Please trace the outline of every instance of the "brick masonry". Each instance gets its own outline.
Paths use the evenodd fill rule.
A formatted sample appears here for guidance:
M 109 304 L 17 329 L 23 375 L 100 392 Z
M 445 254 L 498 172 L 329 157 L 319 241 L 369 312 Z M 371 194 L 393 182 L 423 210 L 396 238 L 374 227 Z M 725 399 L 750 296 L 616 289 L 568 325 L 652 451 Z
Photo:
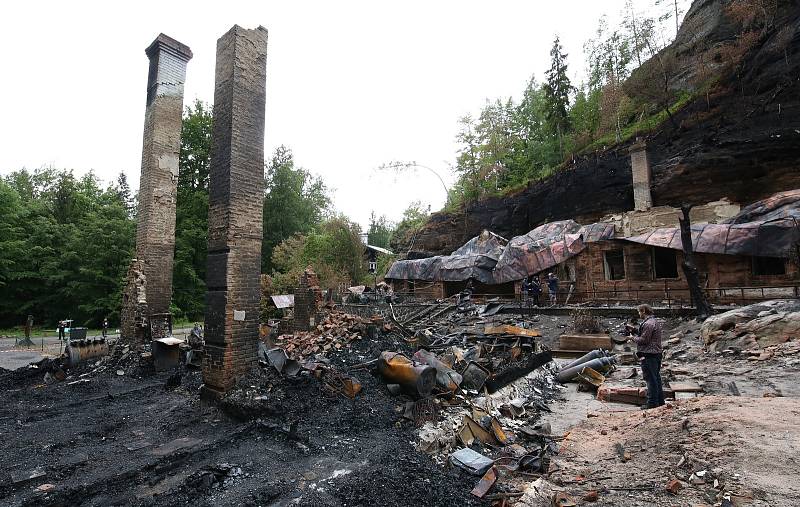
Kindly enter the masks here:
M 630 150 L 632 173 L 632 183 L 634 194 L 634 209 L 640 211 L 648 210 L 653 207 L 653 202 L 651 192 L 651 173 L 645 144 L 642 142 L 632 145 Z
M 137 309 L 123 307 L 121 327 L 123 338 L 141 341 L 142 335 L 126 336 L 125 331 L 142 327 L 141 320 L 152 314 L 169 312 L 172 290 L 172 275 L 175 240 L 175 222 L 177 185 L 184 84 L 187 63 L 193 57 L 189 47 L 161 33 L 145 51 L 150 61 L 148 77 L 137 223 L 136 255 L 146 288 L 147 300 L 137 302 Z M 127 304 L 133 304 L 133 299 L 128 298 Z M 134 278 L 128 278 L 129 284 L 134 282 Z
M 293 331 L 309 331 L 316 325 L 318 308 L 322 300 L 322 294 L 319 284 L 318 276 L 309 265 L 299 278 L 299 282 L 294 293 L 294 308 Z
M 204 395 L 216 397 L 232 388 L 238 378 L 256 364 L 259 327 L 261 245 L 263 228 L 264 140 L 267 40 L 267 30 L 262 27 L 250 30 L 235 25 L 217 41 L 217 50 L 210 180 L 206 310 L 205 315 L 206 354 L 203 367 Z
M 146 281 L 143 266 L 143 262 L 137 259 L 132 259 L 126 278 L 126 286 L 123 292 L 123 299 L 121 313 L 121 321 L 120 334 L 125 339 L 137 343 L 142 343 L 146 335 L 147 315 Z

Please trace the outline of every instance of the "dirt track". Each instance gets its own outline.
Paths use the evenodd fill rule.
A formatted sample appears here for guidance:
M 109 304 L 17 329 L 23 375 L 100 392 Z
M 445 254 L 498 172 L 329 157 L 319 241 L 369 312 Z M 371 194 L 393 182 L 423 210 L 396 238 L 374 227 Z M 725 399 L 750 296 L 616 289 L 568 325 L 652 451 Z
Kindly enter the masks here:
M 800 417 L 800 400 L 788 398 L 743 398 L 709 396 L 687 400 L 651 411 L 629 414 L 602 414 L 587 420 L 572 431 L 564 442 L 559 456 L 555 461 L 562 471 L 551 475 L 551 480 L 575 481 L 582 477 L 589 478 L 584 484 L 566 486 L 567 490 L 579 499 L 589 490 L 604 490 L 597 505 L 713 505 L 727 496 L 735 505 L 794 506 L 800 504 L 800 489 L 796 477 L 800 464 L 800 429 L 789 423 Z M 676 496 L 668 494 L 664 489 L 669 481 L 677 478 L 685 483 Z M 703 471 L 703 484 L 692 485 L 691 474 Z M 650 487 L 641 491 L 624 491 L 614 487 Z M 618 454 L 616 444 L 621 444 L 626 462 Z M 713 487 L 716 478 L 719 487 Z

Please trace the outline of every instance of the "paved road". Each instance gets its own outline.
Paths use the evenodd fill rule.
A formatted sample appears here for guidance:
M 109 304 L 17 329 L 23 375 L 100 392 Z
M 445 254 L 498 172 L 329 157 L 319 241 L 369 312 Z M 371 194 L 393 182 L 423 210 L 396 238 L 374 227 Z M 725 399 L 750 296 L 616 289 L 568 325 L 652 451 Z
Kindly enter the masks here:
M 21 347 L 15 343 L 20 339 L 0 337 L 0 368 L 15 369 L 25 366 L 31 362 L 39 361 L 43 356 L 50 357 L 54 357 L 60 355 L 63 350 L 63 344 L 59 339 L 57 335 L 52 336 L 31 338 L 35 345 L 32 347 Z M 188 327 L 174 330 L 173 335 L 179 338 L 183 338 L 189 334 L 192 328 Z M 115 340 L 120 336 L 116 333 L 108 333 L 108 339 Z M 99 337 L 100 333 L 95 336 Z

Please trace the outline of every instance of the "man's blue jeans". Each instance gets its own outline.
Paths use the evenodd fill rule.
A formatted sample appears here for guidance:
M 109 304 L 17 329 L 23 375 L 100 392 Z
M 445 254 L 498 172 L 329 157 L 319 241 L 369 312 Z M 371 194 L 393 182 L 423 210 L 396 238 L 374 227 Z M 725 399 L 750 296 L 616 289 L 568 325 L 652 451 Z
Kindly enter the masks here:
M 662 358 L 662 354 L 643 353 L 641 363 L 642 374 L 647 384 L 647 408 L 653 408 L 664 405 L 664 396 L 662 382 L 660 372 Z

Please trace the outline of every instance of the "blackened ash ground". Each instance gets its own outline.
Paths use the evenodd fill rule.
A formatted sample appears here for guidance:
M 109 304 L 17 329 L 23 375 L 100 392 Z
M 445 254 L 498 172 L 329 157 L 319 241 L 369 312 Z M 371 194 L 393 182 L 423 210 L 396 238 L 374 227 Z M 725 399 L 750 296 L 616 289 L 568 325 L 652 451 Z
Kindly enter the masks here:
M 413 426 L 402 418 L 403 398 L 391 398 L 382 381 L 363 369 L 354 373 L 364 388 L 354 400 L 322 391 L 319 381 L 309 376 L 286 380 L 271 369 L 257 369 L 242 380 L 235 393 L 220 405 L 202 403 L 199 398 L 200 372 L 181 372 L 181 386 L 164 388 L 173 373 L 154 374 L 129 358 L 125 361 L 81 369 L 82 377 L 72 371 L 65 381 L 41 387 L 43 371 L 0 371 L 4 402 L 0 407 L 0 505 L 123 505 L 156 506 L 189 505 L 275 505 L 332 506 L 470 505 L 478 503 L 469 493 L 477 479 L 457 469 L 441 467 L 414 449 Z M 362 338 L 329 358 L 339 370 L 376 357 L 383 350 L 409 350 L 401 338 L 389 333 L 372 342 Z M 43 472 L 41 477 L 18 483 L 20 473 Z M 36 489 L 46 483 L 54 486 L 45 492 Z

